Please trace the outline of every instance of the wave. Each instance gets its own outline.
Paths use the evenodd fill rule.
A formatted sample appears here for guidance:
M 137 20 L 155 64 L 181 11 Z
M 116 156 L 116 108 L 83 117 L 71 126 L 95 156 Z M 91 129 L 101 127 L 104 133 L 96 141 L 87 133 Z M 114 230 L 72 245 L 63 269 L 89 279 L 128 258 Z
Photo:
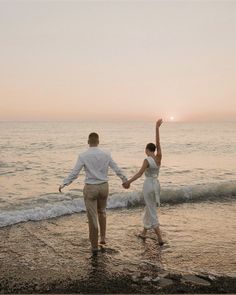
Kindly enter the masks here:
M 50 193 L 47 199 L 46 195 L 37 201 L 32 202 L 33 207 L 29 209 L 29 203 L 24 209 L 24 205 L 21 208 L 0 212 L 0 227 L 11 225 L 21 222 L 42 220 L 85 211 L 84 201 L 82 196 L 71 199 L 68 194 L 64 195 L 60 195 L 60 200 L 58 200 L 58 194 L 53 197 Z M 174 204 L 197 201 L 219 201 L 228 198 L 231 200 L 236 200 L 236 182 L 232 181 L 218 184 L 210 184 L 189 186 L 174 188 L 162 188 L 161 193 L 161 204 Z M 109 197 L 107 207 L 108 209 L 129 208 L 136 207 L 144 205 L 144 201 L 141 192 L 126 192 L 122 193 L 115 193 Z

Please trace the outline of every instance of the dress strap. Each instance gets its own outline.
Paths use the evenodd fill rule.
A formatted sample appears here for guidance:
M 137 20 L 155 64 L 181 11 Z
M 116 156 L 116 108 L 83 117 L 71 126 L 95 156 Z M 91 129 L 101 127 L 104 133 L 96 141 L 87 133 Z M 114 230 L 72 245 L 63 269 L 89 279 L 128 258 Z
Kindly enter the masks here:
M 151 165 L 150 157 L 149 157 L 144 158 L 148 161 L 149 165 L 150 167 Z
M 153 168 L 153 165 L 154 163 L 157 168 L 158 166 L 155 160 L 150 156 L 149 155 L 146 159 L 148 162 L 151 168 L 152 166 Z

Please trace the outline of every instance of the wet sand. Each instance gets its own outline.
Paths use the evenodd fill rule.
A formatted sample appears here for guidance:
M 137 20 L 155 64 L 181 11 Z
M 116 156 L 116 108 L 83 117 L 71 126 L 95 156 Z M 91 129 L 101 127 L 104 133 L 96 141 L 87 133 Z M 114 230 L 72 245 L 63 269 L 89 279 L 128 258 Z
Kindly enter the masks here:
M 163 234 L 166 245 L 162 247 L 159 246 L 154 235 L 150 232 L 145 243 L 136 237 L 140 230 L 142 208 L 127 210 L 118 210 L 108 211 L 107 245 L 97 257 L 91 257 L 88 238 L 88 227 L 86 214 L 75 214 L 43 221 L 22 223 L 0 229 L 1 238 L 0 243 L 0 293 L 7 293 L 157 293 L 232 293 L 236 292 L 235 261 L 235 241 L 230 232 L 230 240 L 225 244 L 227 232 L 223 229 L 212 228 L 211 222 L 222 222 L 219 212 L 222 211 L 220 205 L 217 219 L 213 220 L 206 215 L 204 221 L 205 227 L 201 228 L 200 216 L 205 214 L 205 207 L 211 205 L 203 203 L 199 204 L 188 204 L 172 207 L 163 207 L 160 216 Z M 198 224 L 194 226 L 196 222 L 195 218 L 199 217 Z M 206 240 L 204 236 L 209 236 L 210 240 Z M 213 236 L 214 243 L 209 243 Z M 188 274 L 196 275 L 190 278 Z M 230 203 L 225 206 L 233 207 Z M 193 212 L 197 212 L 194 218 Z M 230 225 L 226 223 L 224 228 Z M 212 204 L 215 209 L 216 204 Z M 174 223 L 178 219 L 178 224 Z

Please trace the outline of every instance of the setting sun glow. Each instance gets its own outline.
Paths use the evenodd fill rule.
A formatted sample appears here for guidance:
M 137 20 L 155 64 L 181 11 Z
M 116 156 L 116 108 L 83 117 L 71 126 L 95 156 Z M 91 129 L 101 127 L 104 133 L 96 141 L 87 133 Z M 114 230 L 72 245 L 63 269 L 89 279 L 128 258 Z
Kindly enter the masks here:
M 0 71 L 0 120 L 26 121 L 95 120 L 132 120 L 155 120 L 157 116 L 165 118 L 168 122 L 216 120 L 236 120 L 236 89 L 235 85 L 236 67 L 236 39 L 231 37 L 236 35 L 236 1 L 134 1 L 130 0 L 122 1 L 20 1 L 0 1 L 1 66 Z

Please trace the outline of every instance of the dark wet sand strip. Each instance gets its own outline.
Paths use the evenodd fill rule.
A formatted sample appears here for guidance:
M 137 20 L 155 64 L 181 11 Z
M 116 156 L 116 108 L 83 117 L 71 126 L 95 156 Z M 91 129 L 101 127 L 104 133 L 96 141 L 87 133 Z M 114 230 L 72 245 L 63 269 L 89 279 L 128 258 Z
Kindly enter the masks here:
M 191 241 L 191 237 L 185 227 L 182 233 L 174 224 L 169 222 L 171 217 L 174 213 L 172 209 L 164 208 L 161 218 L 164 238 L 168 243 L 162 248 L 159 247 L 154 235 L 150 233 L 148 239 L 144 242 L 136 237 L 140 229 L 140 221 L 142 209 L 115 211 L 108 212 L 108 228 L 107 245 L 97 257 L 91 257 L 88 239 L 87 219 L 85 214 L 76 214 L 59 218 L 37 222 L 27 222 L 0 229 L 1 238 L 0 243 L 0 293 L 147 293 L 210 293 L 236 293 L 236 278 L 231 275 L 218 275 L 212 272 L 197 271 L 199 264 L 203 263 L 204 257 L 199 258 L 201 251 L 200 239 L 197 235 L 197 231 L 194 232 L 194 239 L 198 239 L 196 245 Z M 182 241 L 175 242 L 177 232 L 182 237 Z M 186 251 L 186 242 L 188 243 L 189 250 L 185 258 L 183 251 Z M 187 268 L 186 265 L 192 265 L 192 269 Z M 199 253 L 195 252 L 199 246 Z M 190 258 L 192 254 L 192 264 Z

